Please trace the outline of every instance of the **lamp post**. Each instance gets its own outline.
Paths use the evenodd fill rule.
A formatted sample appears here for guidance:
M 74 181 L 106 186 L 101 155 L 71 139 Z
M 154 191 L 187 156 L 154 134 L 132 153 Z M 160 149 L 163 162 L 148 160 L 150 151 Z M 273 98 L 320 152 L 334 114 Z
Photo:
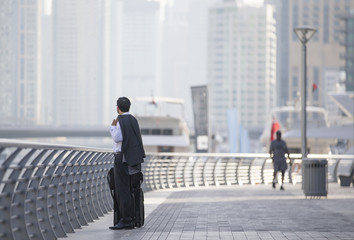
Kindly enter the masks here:
M 303 81 L 301 87 L 301 149 L 302 157 L 303 159 L 307 157 L 307 145 L 306 130 L 307 126 L 306 105 L 306 97 L 307 93 L 306 89 L 307 85 L 307 76 L 306 49 L 306 44 L 312 37 L 315 34 L 316 30 L 315 28 L 306 26 L 300 26 L 302 27 L 298 27 L 294 28 L 294 31 L 302 44 L 302 51 L 303 65 L 302 69 Z

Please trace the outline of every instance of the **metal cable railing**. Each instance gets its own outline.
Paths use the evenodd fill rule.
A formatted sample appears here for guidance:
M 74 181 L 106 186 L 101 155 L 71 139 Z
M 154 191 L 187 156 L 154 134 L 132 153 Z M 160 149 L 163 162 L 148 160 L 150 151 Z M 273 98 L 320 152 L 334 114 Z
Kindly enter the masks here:
M 36 144 L 6 140 L 0 140 L 0 239 L 57 239 L 97 219 L 112 210 L 113 206 L 106 178 L 108 170 L 113 166 L 114 159 L 110 149 L 102 149 L 55 145 Z M 143 166 L 144 178 L 143 187 L 144 191 L 148 191 L 167 188 L 174 188 L 208 186 L 254 184 L 266 184 L 272 181 L 273 169 L 272 162 L 268 154 L 203 154 L 181 153 L 161 153 L 148 155 Z M 340 162 L 353 162 L 353 156 L 315 155 L 308 155 L 309 158 L 324 158 L 328 160 L 329 180 L 336 181 Z M 291 157 L 294 163 L 286 173 L 286 181 L 294 184 L 301 181 L 301 155 L 292 154 Z

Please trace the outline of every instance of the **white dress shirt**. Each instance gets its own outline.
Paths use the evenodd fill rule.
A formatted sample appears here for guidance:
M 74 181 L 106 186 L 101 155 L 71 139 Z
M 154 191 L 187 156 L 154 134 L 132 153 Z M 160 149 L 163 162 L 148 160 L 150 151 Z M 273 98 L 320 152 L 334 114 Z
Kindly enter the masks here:
M 113 141 L 114 141 L 113 146 L 113 151 L 114 153 L 121 152 L 121 148 L 123 139 L 121 128 L 119 123 L 118 121 L 116 126 L 110 126 L 110 131 Z M 128 166 L 129 174 L 131 175 L 136 173 L 140 171 L 135 169 L 135 168 Z M 123 113 L 123 115 L 127 115 L 131 113 L 127 112 L 125 113 Z M 123 156 L 123 162 L 126 162 L 124 155 Z
M 123 139 L 123 138 L 119 122 L 118 121 L 116 126 L 110 126 L 110 131 L 113 141 L 114 141 L 113 146 L 113 152 L 121 152 L 121 147 Z

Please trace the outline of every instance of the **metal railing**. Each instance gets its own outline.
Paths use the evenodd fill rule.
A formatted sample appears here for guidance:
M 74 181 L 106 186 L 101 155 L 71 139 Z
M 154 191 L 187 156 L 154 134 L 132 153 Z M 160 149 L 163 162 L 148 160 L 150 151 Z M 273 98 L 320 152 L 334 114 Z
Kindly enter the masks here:
M 57 145 L 47 145 L 5 140 L 0 140 L 0 239 L 56 239 L 62 237 L 112 211 L 113 205 L 106 178 L 108 170 L 113 166 L 113 156 L 111 150 Z M 144 176 L 143 189 L 147 191 L 168 188 L 253 184 L 267 184 L 272 181 L 273 169 L 272 162 L 268 154 L 203 154 L 181 153 L 148 154 L 143 167 Z M 336 181 L 338 167 L 341 161 L 346 163 L 353 161 L 353 156 L 315 155 L 308 155 L 309 158 L 324 158 L 328 160 L 329 180 Z M 293 155 L 290 156 L 293 162 L 286 174 L 286 181 L 294 184 L 301 181 L 301 155 Z
M 113 165 L 113 156 L 109 150 L 65 146 L 4 142 L 0 141 L 0 239 L 55 239 L 63 237 L 77 229 L 102 216 L 112 210 L 113 205 L 106 178 L 108 170 Z
M 209 186 L 254 184 L 267 184 L 272 182 L 273 178 L 273 167 L 272 160 L 268 154 L 203 154 L 181 153 L 160 153 L 149 156 L 143 165 L 144 177 L 144 187 L 148 190 L 153 190 L 171 188 Z M 354 162 L 354 157 L 351 155 L 343 155 L 309 154 L 307 158 L 314 159 L 328 159 L 328 181 L 336 182 L 338 178 L 337 174 L 338 166 L 342 163 Z M 285 174 L 285 182 L 294 184 L 302 182 L 302 173 L 301 169 L 302 165 L 301 154 L 291 154 L 289 159 L 286 160 L 290 163 L 290 158 L 292 165 L 288 164 L 288 169 Z M 281 174 L 278 174 L 278 181 L 280 181 Z

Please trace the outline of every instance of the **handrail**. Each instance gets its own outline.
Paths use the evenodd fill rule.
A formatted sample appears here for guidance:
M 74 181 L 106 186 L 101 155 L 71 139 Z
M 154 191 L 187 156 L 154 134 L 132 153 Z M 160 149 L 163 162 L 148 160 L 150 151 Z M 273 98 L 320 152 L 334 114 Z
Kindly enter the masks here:
M 113 166 L 114 157 L 110 150 L 84 147 L 56 145 L 0 140 L 0 239 L 57 239 L 95 220 L 112 210 L 113 205 L 106 178 L 109 168 Z
M 0 239 L 57 239 L 99 218 L 113 209 L 113 205 L 106 178 L 108 170 L 113 166 L 114 157 L 110 149 L 106 149 L 50 144 L 42 144 L 0 139 Z M 268 154 L 171 153 L 170 153 L 149 153 L 143 165 L 144 180 L 142 188 L 146 191 L 169 188 L 253 184 L 267 184 L 272 181 L 273 169 L 272 162 Z M 330 181 L 337 181 L 337 170 L 341 160 L 354 160 L 352 155 L 308 155 L 308 158 L 323 158 L 328 160 Z M 301 181 L 301 154 L 291 154 L 290 157 L 294 163 L 287 172 L 285 181 L 294 184 Z
M 32 142 L 18 140 L 8 139 L 1 139 L 0 137 L 0 151 L 1 153 L 1 148 L 14 147 L 21 148 L 26 149 L 24 148 L 42 149 L 63 150 L 73 150 L 80 151 L 97 152 L 101 152 L 110 153 L 113 151 L 110 149 L 99 148 L 87 147 L 68 145 L 56 144 L 54 144 L 32 143 Z

